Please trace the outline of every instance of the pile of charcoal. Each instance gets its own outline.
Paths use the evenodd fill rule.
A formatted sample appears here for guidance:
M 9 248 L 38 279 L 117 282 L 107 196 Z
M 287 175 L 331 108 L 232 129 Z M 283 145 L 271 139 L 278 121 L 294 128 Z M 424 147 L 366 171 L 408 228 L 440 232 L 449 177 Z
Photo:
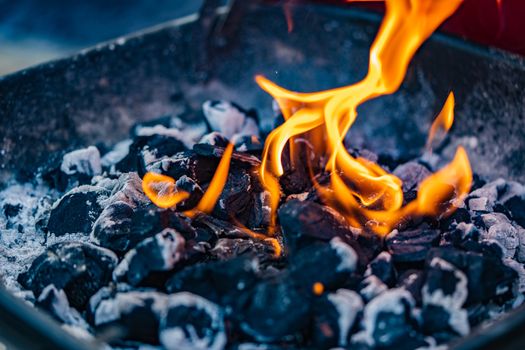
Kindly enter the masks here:
M 47 201 L 29 202 L 32 212 L 16 201 L 20 196 L 3 196 L 0 225 L 15 232 L 19 237 L 0 247 L 12 265 L 21 265 L 12 285 L 38 308 L 44 310 L 75 334 L 102 339 L 115 348 L 138 349 L 327 349 L 334 348 L 373 349 L 393 348 L 400 349 L 431 348 L 468 334 L 472 328 L 522 304 L 525 296 L 525 186 L 500 179 L 489 183 L 476 176 L 471 193 L 450 217 L 422 219 L 402 225 L 384 237 L 348 226 L 336 211 L 323 204 L 304 168 L 289 166 L 281 180 L 283 196 L 277 215 L 277 237 L 283 252 L 263 239 L 252 238 L 245 228 L 265 234 L 270 221 L 269 197 L 259 182 L 258 167 L 264 142 L 257 114 L 225 101 L 205 102 L 202 112 L 204 122 L 192 125 L 177 117 L 166 117 L 133 126 L 129 138 L 108 149 L 102 146 L 92 146 L 67 153 L 41 171 L 50 195 Z M 403 180 L 405 198 L 415 198 L 419 183 L 436 168 L 421 158 L 403 162 L 364 150 L 350 151 L 377 162 Z M 174 177 L 177 186 L 191 194 L 175 209 L 159 209 L 143 193 L 141 179 L 147 171 Z M 229 142 L 235 145 L 227 181 L 212 213 L 186 217 L 182 211 L 193 208 L 201 199 Z M 21 260 L 12 252 L 30 231 L 36 236 L 35 257 Z M 30 229 L 20 217 L 35 215 Z

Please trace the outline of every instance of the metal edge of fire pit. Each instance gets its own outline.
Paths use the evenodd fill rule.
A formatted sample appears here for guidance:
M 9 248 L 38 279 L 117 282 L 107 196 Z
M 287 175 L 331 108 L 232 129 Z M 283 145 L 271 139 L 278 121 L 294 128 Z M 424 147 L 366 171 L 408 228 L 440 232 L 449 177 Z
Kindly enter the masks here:
M 87 344 L 67 334 L 58 326 L 56 322 L 32 309 L 0 288 L 0 324 L 10 325 L 14 331 L 24 329 L 19 334 L 40 343 L 40 348 L 71 349 L 87 349 L 94 348 L 92 344 Z M 450 344 L 452 348 L 461 350 L 488 349 L 497 346 L 501 349 L 515 349 L 517 344 L 523 344 L 525 337 L 525 320 L 525 306 L 521 306 L 498 319 L 476 329 L 469 335 Z M 431 40 L 440 41 L 448 45 L 453 46 L 460 50 L 494 59 L 501 60 L 505 64 L 516 65 L 519 69 L 523 69 L 525 62 L 522 58 L 494 49 L 488 48 L 442 34 L 434 34 Z M 195 21 L 199 17 L 192 15 L 183 19 L 177 20 L 126 36 L 129 39 L 138 39 L 151 33 L 175 26 L 186 25 Z M 52 71 L 56 64 L 63 64 L 72 58 L 66 58 L 33 67 L 6 77 L 0 78 L 0 84 L 12 76 L 19 76 L 35 74 L 45 69 Z M 352 16 L 360 17 L 372 21 L 378 22 L 381 16 L 363 11 L 352 10 Z M 93 51 L 99 51 L 105 49 L 119 40 L 98 45 L 81 53 L 83 55 Z M 316 8 L 324 8 L 324 11 L 336 11 L 330 7 L 317 5 Z M 341 12 L 337 10 L 337 16 L 341 16 Z
M 25 302 L 12 295 L 1 286 L 0 287 L 0 348 L 5 345 L 5 349 L 38 349 L 69 350 L 73 349 L 78 350 L 90 350 L 101 349 L 103 346 L 95 341 L 81 340 L 62 329 L 57 322 L 44 313 L 38 312 L 33 308 L 25 304 Z

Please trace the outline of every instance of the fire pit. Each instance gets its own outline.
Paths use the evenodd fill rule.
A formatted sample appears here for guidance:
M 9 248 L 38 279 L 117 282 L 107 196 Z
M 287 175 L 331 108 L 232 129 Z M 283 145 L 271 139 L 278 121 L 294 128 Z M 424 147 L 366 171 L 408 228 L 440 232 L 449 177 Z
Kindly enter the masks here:
M 0 83 L 0 107 L 3 112 L 1 175 L 6 182 L 2 190 L 2 277 L 7 288 L 57 319 L 65 329 L 86 339 L 81 346 L 46 320 L 27 311 L 27 306 L 1 298 L 6 323 L 15 334 L 23 326 L 52 348 L 84 347 L 92 344 L 93 335 L 117 348 L 140 348 L 146 344 L 173 349 L 335 348 L 418 348 L 447 344 L 461 348 L 479 348 L 507 340 L 502 337 L 523 326 L 525 315 L 520 309 L 525 289 L 525 202 L 523 149 L 523 93 L 518 84 L 525 79 L 525 64 L 520 59 L 435 34 L 416 55 L 406 73 L 396 71 L 403 83 L 395 94 L 363 102 L 398 89 L 390 80 L 372 84 L 377 91 L 352 90 L 342 98 L 337 91 L 306 95 L 287 92 L 269 81 L 297 91 L 319 91 L 361 80 L 368 71 L 369 52 L 380 20 L 369 13 L 318 6 L 299 6 L 293 11 L 294 30 L 290 35 L 280 7 L 252 3 L 232 9 L 205 7 L 202 16 L 182 19 L 145 33 L 105 44 L 65 60 L 49 63 L 3 79 Z M 360 99 L 337 120 L 329 120 L 321 112 L 336 99 L 346 100 Z M 256 75 L 258 84 L 275 98 L 281 109 L 253 82 Z M 337 146 L 351 125 L 343 151 Z M 359 106 L 359 114 L 352 126 L 353 107 Z

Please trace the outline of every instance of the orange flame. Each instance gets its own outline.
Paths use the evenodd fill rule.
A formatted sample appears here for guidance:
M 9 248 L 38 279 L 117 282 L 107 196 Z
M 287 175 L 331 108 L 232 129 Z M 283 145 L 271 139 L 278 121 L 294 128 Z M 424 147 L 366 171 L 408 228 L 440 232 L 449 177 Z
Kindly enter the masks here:
M 419 194 L 416 200 L 403 207 L 403 194 L 400 180 L 377 165 L 363 159 L 353 157 L 344 149 L 343 140 L 357 116 L 356 107 L 368 100 L 397 91 L 404 78 L 409 63 L 415 52 L 440 24 L 456 10 L 462 0 L 386 0 L 386 14 L 370 52 L 368 75 L 361 81 L 346 87 L 313 93 L 300 93 L 289 91 L 276 85 L 262 76 L 257 76 L 256 81 L 260 87 L 274 97 L 282 111 L 285 122 L 269 134 L 264 147 L 260 173 L 262 185 L 271 193 L 272 224 L 275 224 L 275 212 L 279 203 L 280 189 L 278 179 L 284 172 L 281 157 L 285 147 L 295 136 L 310 138 L 318 153 L 322 152 L 329 157 L 325 168 L 330 174 L 330 183 L 328 187 L 316 186 L 325 202 L 341 211 L 353 226 L 362 227 L 366 226 L 378 233 L 384 234 L 405 218 L 420 215 L 435 215 L 449 211 L 451 207 L 444 201 L 464 197 L 469 190 L 472 176 L 468 159 L 464 150 L 460 147 L 452 163 L 427 179 L 421 185 Z M 318 130 L 322 130 L 326 140 L 319 147 Z M 453 100 L 444 106 L 450 110 L 448 116 L 452 115 Z
M 156 173 L 148 172 L 143 178 L 142 185 L 143 191 L 152 202 L 159 207 L 164 208 L 174 207 L 179 203 L 189 197 L 189 193 L 177 189 L 175 185 L 175 181 L 172 177 Z M 216 202 L 222 191 L 226 182 L 228 175 L 231 157 L 233 152 L 233 144 L 229 144 L 226 148 L 208 188 L 195 208 L 185 212 L 186 215 L 193 216 L 199 212 L 210 213 L 215 206 Z
M 226 183 L 229 171 L 231 157 L 233 152 L 233 144 L 230 143 L 226 148 L 208 188 L 195 208 L 185 213 L 186 215 L 191 216 L 198 212 L 210 213 L 213 209 Z
M 426 149 L 431 152 L 432 148 L 432 145 L 434 142 L 438 133 L 441 133 L 441 141 L 452 126 L 454 121 L 454 110 L 455 100 L 453 92 L 451 92 L 448 97 L 441 111 L 432 124 L 429 133 L 426 145 Z
M 156 206 L 163 208 L 168 208 L 176 206 L 176 205 L 189 197 L 189 193 L 177 189 L 175 185 L 175 180 L 171 177 L 155 173 L 149 172 L 144 175 L 142 186 L 144 192 Z

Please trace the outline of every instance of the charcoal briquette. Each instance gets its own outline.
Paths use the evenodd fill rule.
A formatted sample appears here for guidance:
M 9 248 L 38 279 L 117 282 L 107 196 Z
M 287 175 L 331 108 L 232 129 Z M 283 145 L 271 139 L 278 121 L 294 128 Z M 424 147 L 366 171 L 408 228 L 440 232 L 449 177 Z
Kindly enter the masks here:
M 232 304 L 240 294 L 245 293 L 253 288 L 258 279 L 257 274 L 258 262 L 250 256 L 241 256 L 229 260 L 208 262 L 189 266 L 178 272 L 166 282 L 166 290 L 171 293 L 186 291 L 199 295 L 217 303 L 223 304 Z
M 486 235 L 486 238 L 494 240 L 498 242 L 503 248 L 504 258 L 511 258 L 515 256 L 517 249 L 519 245 L 519 240 L 518 233 L 515 227 L 508 223 L 498 223 L 490 226 Z
M 18 281 L 24 288 L 32 290 L 35 295 L 39 296 L 47 285 L 53 284 L 58 289 L 63 289 L 67 296 L 72 306 L 80 310 L 84 308 L 89 298 L 110 280 L 112 271 L 118 262 L 115 254 L 109 250 L 88 243 L 70 242 L 61 242 L 49 246 L 46 251 L 36 258 L 27 272 L 18 275 Z
M 257 153 L 263 150 L 264 144 L 258 136 L 254 135 L 241 135 L 233 139 L 234 146 L 236 151 L 241 152 Z
M 406 290 L 411 294 L 417 304 L 420 305 L 422 301 L 422 297 L 421 290 L 425 281 L 425 275 L 424 271 L 420 270 L 413 269 L 409 269 L 400 274 L 398 278 L 397 286 Z
M 404 193 L 408 193 L 412 191 L 416 192 L 419 185 L 424 179 L 428 177 L 431 173 L 429 169 L 423 165 L 419 163 L 414 161 L 410 161 L 396 167 L 393 173 L 396 176 L 402 181 L 402 189 Z
M 517 279 L 517 274 L 513 269 L 508 267 L 503 264 L 500 257 L 486 250 L 478 251 L 464 251 L 450 247 L 431 248 L 427 257 L 427 266 L 435 258 L 439 258 L 449 263 L 464 273 L 467 278 L 468 297 L 465 305 L 487 301 L 510 290 Z
M 225 324 L 222 309 L 217 305 L 197 295 L 185 292 L 170 295 L 167 300 L 166 309 L 162 314 L 160 322 L 159 335 L 160 341 L 163 347 L 168 350 L 223 350 L 227 341 L 225 330 Z
M 439 242 L 440 234 L 439 230 L 424 227 L 413 229 L 400 231 L 396 229 L 389 233 L 385 239 L 385 244 L 394 261 L 399 262 L 411 262 L 422 261 L 425 259 L 428 249 L 435 245 Z
M 363 299 L 368 302 L 384 292 L 388 290 L 388 286 L 380 279 L 374 275 L 369 275 L 362 280 L 359 285 L 359 292 Z
M 278 211 L 278 215 L 286 247 L 291 251 L 299 249 L 316 241 L 329 241 L 335 237 L 352 237 L 352 232 L 342 217 L 330 208 L 311 201 L 302 201 L 294 199 L 288 201 L 281 206 Z
M 231 162 L 235 165 L 247 167 L 247 168 L 260 166 L 261 162 L 259 158 L 246 152 L 242 152 L 234 151 L 231 156 Z M 193 148 L 194 152 L 203 157 L 215 158 L 219 159 L 223 157 L 226 148 L 207 144 L 195 144 Z
M 70 306 L 67 296 L 63 290 L 59 290 L 52 284 L 43 289 L 35 304 L 40 309 L 45 311 L 55 319 L 61 323 L 79 327 L 87 330 L 90 327 L 78 311 Z
M 370 301 L 364 308 L 362 324 L 364 330 L 362 336 L 363 341 L 371 346 L 382 347 L 387 347 L 392 346 L 407 337 L 412 332 L 411 323 L 411 315 L 414 305 L 414 301 L 410 293 L 403 289 L 394 288 L 386 291 Z
M 246 254 L 255 256 L 262 262 L 275 259 L 275 252 L 273 246 L 263 241 L 251 239 L 237 238 L 220 238 L 209 252 L 209 256 L 214 259 L 224 261 Z
M 348 345 L 351 332 L 363 309 L 363 302 L 360 296 L 356 292 L 345 289 L 340 289 L 335 292 L 322 297 L 315 301 L 313 307 L 314 312 L 313 319 L 312 341 L 314 348 L 320 348 L 327 349 L 339 346 L 344 347 Z
M 161 315 L 166 311 L 168 295 L 152 291 L 130 291 L 128 292 L 120 292 L 113 295 L 108 295 L 99 299 L 92 306 L 94 310 L 93 317 L 93 325 L 99 330 L 111 328 L 120 336 L 115 341 L 123 339 L 143 342 L 151 344 L 159 344 L 159 326 Z
M 227 180 L 214 208 L 212 214 L 216 217 L 223 220 L 235 219 L 244 224 L 247 222 L 249 215 L 249 211 L 252 206 L 251 202 L 252 200 L 251 191 L 252 193 L 251 176 L 247 171 L 241 168 L 234 167 L 230 169 Z
M 229 143 L 229 140 L 223 135 L 219 132 L 215 131 L 212 132 L 207 134 L 202 137 L 198 143 L 199 144 L 206 144 L 214 146 L 222 147 L 226 147 Z
M 259 129 L 257 125 L 257 117 L 256 112 L 252 110 L 248 111 L 233 102 L 223 101 L 206 101 L 203 105 L 203 113 L 212 131 L 218 131 L 230 140 L 235 135 L 259 135 Z
M 365 276 L 369 276 L 373 275 L 380 279 L 384 283 L 389 286 L 392 286 L 395 282 L 397 273 L 393 263 L 391 254 L 385 251 L 383 251 L 374 258 L 369 264 L 365 272 Z
M 113 280 L 126 282 L 132 285 L 137 285 L 147 277 L 151 272 L 158 271 L 167 271 L 172 269 L 179 261 L 183 260 L 185 252 L 185 241 L 181 234 L 172 229 L 164 229 L 163 231 L 153 236 L 142 241 L 134 248 L 127 252 L 123 259 L 118 265 L 113 272 Z
M 312 286 L 316 283 L 322 283 L 326 290 L 334 290 L 343 286 L 349 280 L 351 275 L 356 271 L 359 257 L 354 248 L 338 237 L 334 237 L 329 243 L 323 243 L 319 242 L 306 247 L 290 257 L 290 262 L 289 269 L 291 282 L 310 292 Z
M 185 239 L 193 239 L 196 235 L 195 229 L 191 226 L 190 221 L 187 217 L 170 209 L 162 209 L 151 204 L 145 207 L 133 208 L 126 203 L 122 202 L 115 202 L 106 208 L 94 224 L 91 236 L 92 240 L 102 246 L 113 250 L 120 253 L 124 253 L 134 247 L 140 242 L 145 239 L 152 236 L 166 228 L 173 228 L 183 235 Z
M 144 169 L 151 172 L 160 173 L 171 177 L 177 179 L 185 175 L 194 180 L 201 186 L 209 182 L 213 176 L 220 160 L 220 157 L 203 156 L 198 154 L 193 150 L 180 152 L 170 157 L 166 157 L 151 163 Z
M 105 199 L 110 195 L 109 191 L 101 187 L 85 185 L 73 189 L 67 193 L 55 203 L 51 209 L 47 226 L 47 231 L 57 236 L 60 236 L 69 233 L 78 233 L 89 234 L 95 221 L 99 216 L 102 211 L 101 201 Z
M 176 180 L 175 186 L 179 189 L 184 191 L 188 193 L 189 197 L 177 205 L 177 209 L 181 211 L 188 210 L 194 208 L 199 202 L 203 196 L 204 192 L 200 186 L 192 179 L 185 175 Z
M 258 342 L 274 342 L 284 340 L 289 340 L 298 337 L 306 328 L 310 324 L 311 312 L 310 304 L 311 300 L 308 295 L 305 295 L 297 289 L 285 279 L 280 278 L 276 278 L 257 284 L 253 290 L 242 295 L 239 299 L 238 310 L 238 322 L 240 327 L 245 333 Z
M 425 283 L 422 289 L 422 299 L 423 307 L 421 317 L 422 327 L 425 332 L 432 334 L 437 332 L 452 331 L 459 335 L 465 335 L 469 333 L 470 329 L 467 311 L 462 308 L 468 297 L 467 276 L 459 269 L 450 263 L 438 257 L 434 257 L 430 262 L 427 268 L 426 279 Z

